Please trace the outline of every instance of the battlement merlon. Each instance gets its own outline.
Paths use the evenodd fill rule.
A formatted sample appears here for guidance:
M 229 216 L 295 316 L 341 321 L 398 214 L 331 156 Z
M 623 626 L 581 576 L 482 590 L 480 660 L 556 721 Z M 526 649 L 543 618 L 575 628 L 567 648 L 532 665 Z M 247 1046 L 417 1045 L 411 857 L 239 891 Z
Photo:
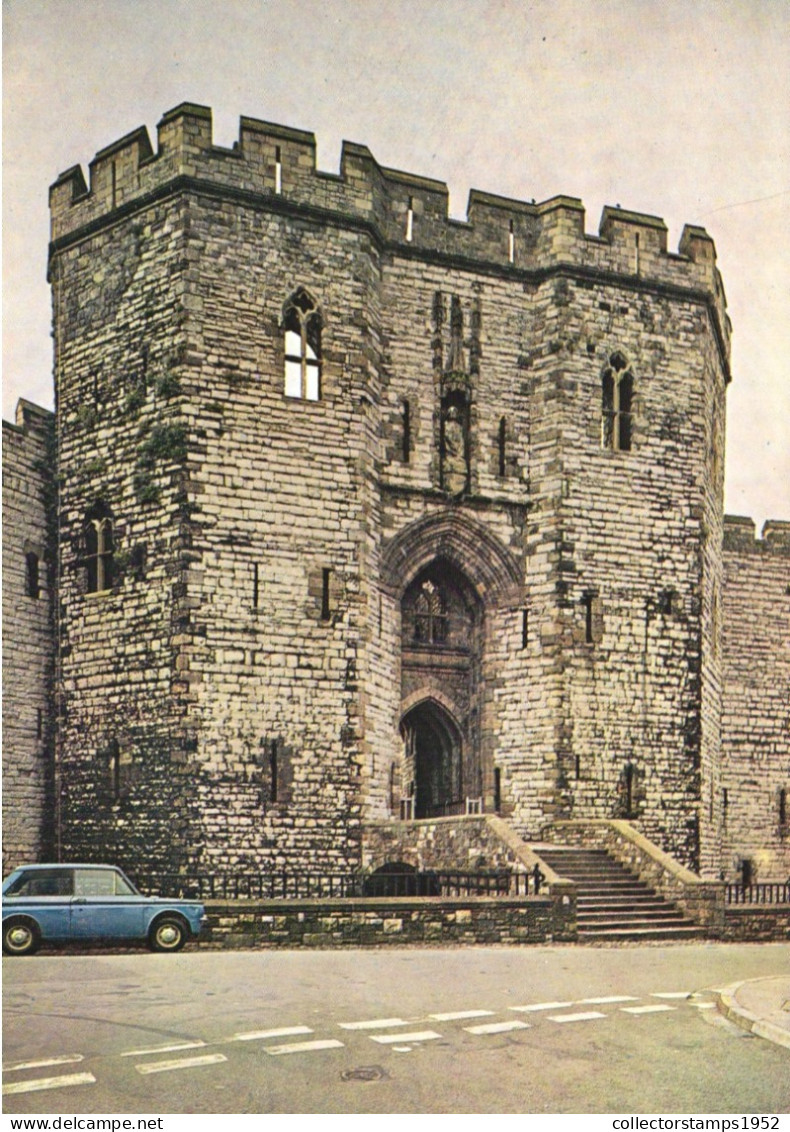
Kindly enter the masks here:
M 725 552 L 755 554 L 769 554 L 790 557 L 790 522 L 770 519 L 764 522 L 760 539 L 756 535 L 756 526 L 753 519 L 741 516 L 725 515 L 723 544 Z
M 88 183 L 78 165 L 61 174 L 50 189 L 52 253 L 119 214 L 188 184 L 190 191 L 227 192 L 252 207 L 334 218 L 335 222 L 366 226 L 381 243 L 397 254 L 451 257 L 516 273 L 541 271 L 563 265 L 583 271 L 615 273 L 632 286 L 660 285 L 703 293 L 713 309 L 725 364 L 729 354 L 730 325 L 713 242 L 704 229 L 693 224 L 684 227 L 678 253 L 667 252 L 667 227 L 660 218 L 615 207 L 604 208 L 597 236 L 586 234 L 584 205 L 575 197 L 557 196 L 538 204 L 471 190 L 465 221 L 449 217 L 449 192 L 444 182 L 381 166 L 366 145 L 343 142 L 339 175 L 316 169 L 316 145 L 313 133 L 247 117 L 240 118 L 239 140 L 229 149 L 213 145 L 211 108 L 185 102 L 166 113 L 157 126 L 157 151 L 153 150 L 145 126 L 137 129 L 98 152 L 90 164 Z

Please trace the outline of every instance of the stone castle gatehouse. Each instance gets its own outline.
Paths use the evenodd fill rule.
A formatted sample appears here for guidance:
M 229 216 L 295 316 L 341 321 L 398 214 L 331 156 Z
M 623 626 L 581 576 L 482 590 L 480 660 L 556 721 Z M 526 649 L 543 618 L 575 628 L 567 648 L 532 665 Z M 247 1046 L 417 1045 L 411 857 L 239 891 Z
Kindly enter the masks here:
M 562 195 L 537 205 L 471 191 L 466 221 L 450 219 L 444 183 L 381 167 L 366 147 L 345 143 L 338 176 L 316 171 L 313 135 L 245 117 L 231 150 L 213 145 L 210 110 L 186 103 L 163 116 L 155 151 L 142 128 L 96 154 L 87 184 L 78 165 L 58 178 L 50 194 L 59 491 L 51 690 L 55 811 L 45 823 L 53 852 L 150 868 L 348 870 L 359 866 L 364 821 L 497 812 L 528 841 L 560 818 L 625 818 L 679 861 L 706 876 L 735 875 L 747 858 L 765 878 L 788 873 L 788 524 L 770 523 L 761 542 L 742 519 L 725 524 L 722 508 L 730 327 L 712 240 L 701 227 L 686 226 L 676 254 L 658 217 L 606 207 L 597 236 L 586 234 L 582 202 Z M 755 646 L 747 612 L 754 589 L 777 625 Z

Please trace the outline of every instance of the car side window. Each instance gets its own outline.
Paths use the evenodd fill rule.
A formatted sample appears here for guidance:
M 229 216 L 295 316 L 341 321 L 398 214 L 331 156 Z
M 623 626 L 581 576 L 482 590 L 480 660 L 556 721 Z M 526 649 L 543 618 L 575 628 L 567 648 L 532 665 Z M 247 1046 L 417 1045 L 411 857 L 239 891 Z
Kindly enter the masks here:
M 113 869 L 76 869 L 75 874 L 75 884 L 74 891 L 76 896 L 85 897 L 101 897 L 119 895 L 133 895 L 134 893 L 121 875 Z
M 57 870 L 38 870 L 22 873 L 12 887 L 6 892 L 5 896 L 72 896 L 73 884 L 73 875 L 71 870 Z
M 75 874 L 75 882 L 74 895 L 81 897 L 99 897 L 115 895 L 115 874 L 112 870 L 92 869 L 76 869 Z

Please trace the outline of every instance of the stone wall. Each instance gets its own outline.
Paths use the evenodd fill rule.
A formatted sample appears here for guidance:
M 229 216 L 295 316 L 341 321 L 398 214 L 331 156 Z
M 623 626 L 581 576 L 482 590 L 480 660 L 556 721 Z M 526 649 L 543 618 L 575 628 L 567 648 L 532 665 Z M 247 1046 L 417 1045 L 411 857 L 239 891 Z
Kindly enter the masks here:
M 559 879 L 518 836 L 507 822 L 493 814 L 403 822 L 397 821 L 366 823 L 363 828 L 363 866 L 370 871 L 392 862 L 404 863 L 419 870 L 451 870 L 470 871 L 506 869 L 523 874 L 531 872 L 538 864 L 548 885 L 554 884 Z
M 728 515 L 725 521 L 723 615 L 724 692 L 721 787 L 716 802 L 723 824 L 722 872 L 728 881 L 742 880 L 744 859 L 750 862 L 751 882 L 785 881 L 790 873 L 790 523 L 766 522 L 760 539 L 756 539 L 753 521 Z
M 776 905 L 768 907 L 749 906 L 745 907 L 727 907 L 725 912 L 722 931 L 722 938 L 732 942 L 790 942 L 790 905 Z
M 520 899 L 498 898 L 417 898 L 361 899 L 345 901 L 207 902 L 208 926 L 200 942 L 227 947 L 307 947 L 402 946 L 410 944 L 524 945 L 574 939 L 575 925 L 568 907 L 551 898 L 535 897 Z
M 3 876 L 18 865 L 39 860 L 53 851 L 53 793 L 52 789 L 54 628 L 53 623 L 55 569 L 53 533 L 55 479 L 52 413 L 23 400 L 18 403 L 15 423 L 3 422 Z

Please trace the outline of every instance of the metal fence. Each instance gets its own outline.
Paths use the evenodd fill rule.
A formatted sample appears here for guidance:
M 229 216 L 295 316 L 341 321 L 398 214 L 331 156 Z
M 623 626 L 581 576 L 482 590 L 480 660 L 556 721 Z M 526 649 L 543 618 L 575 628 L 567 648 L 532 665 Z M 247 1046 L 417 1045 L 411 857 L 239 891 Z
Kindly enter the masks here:
M 205 900 L 241 899 L 274 900 L 417 896 L 423 897 L 516 896 L 536 895 L 542 887 L 543 875 L 536 867 L 531 873 L 519 873 L 507 869 L 472 872 L 432 870 L 417 871 L 383 870 L 368 874 L 313 874 L 291 871 L 229 875 L 164 873 L 137 875 L 134 879 L 142 892 L 174 898 L 187 898 Z
M 785 883 L 764 883 L 745 886 L 740 884 L 727 884 L 725 890 L 725 899 L 727 904 L 734 905 L 769 905 L 790 903 L 790 880 Z

